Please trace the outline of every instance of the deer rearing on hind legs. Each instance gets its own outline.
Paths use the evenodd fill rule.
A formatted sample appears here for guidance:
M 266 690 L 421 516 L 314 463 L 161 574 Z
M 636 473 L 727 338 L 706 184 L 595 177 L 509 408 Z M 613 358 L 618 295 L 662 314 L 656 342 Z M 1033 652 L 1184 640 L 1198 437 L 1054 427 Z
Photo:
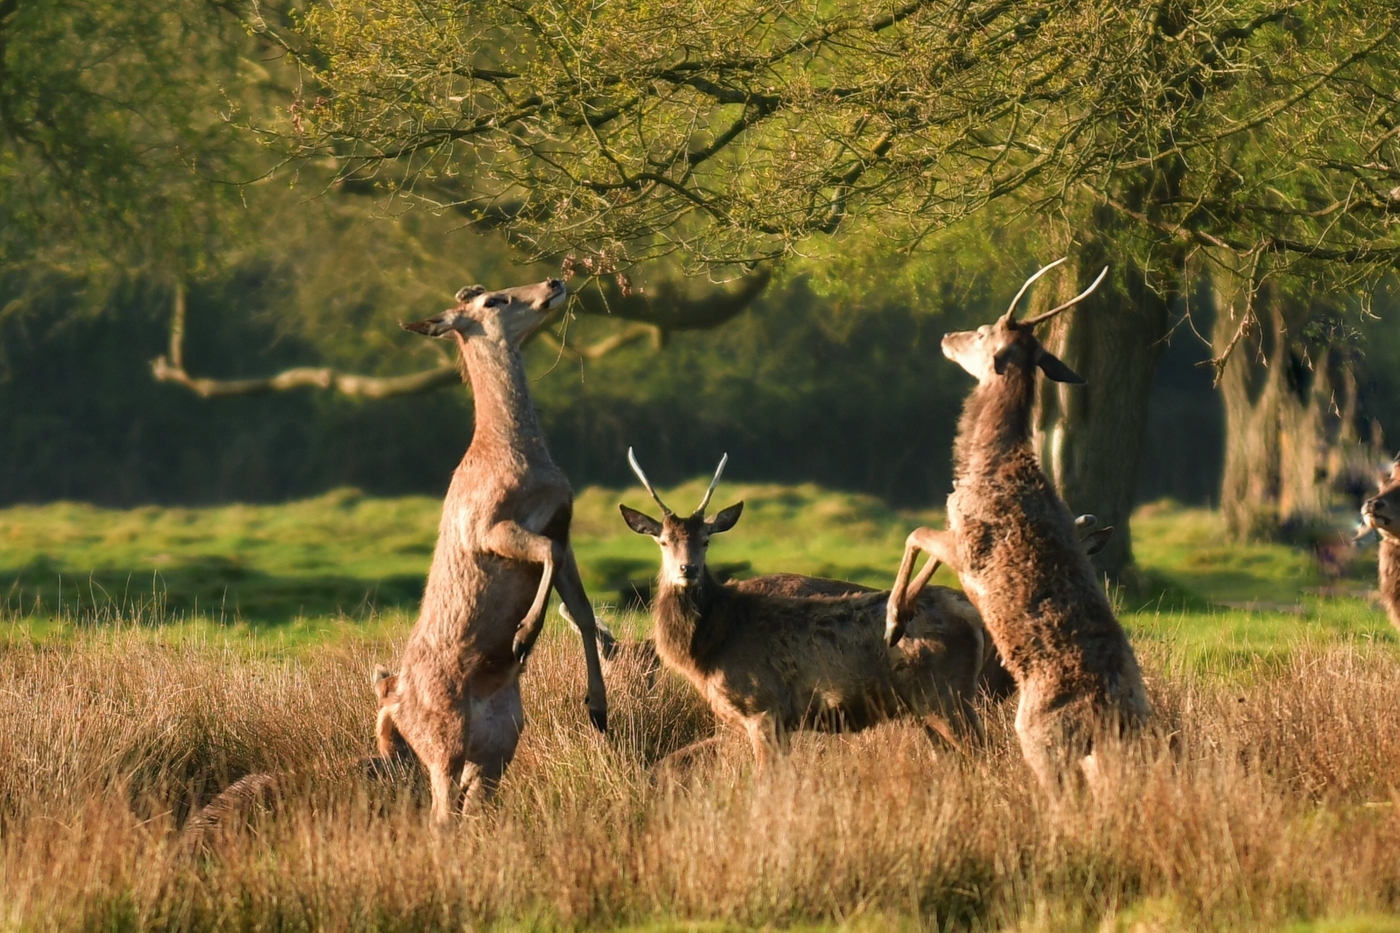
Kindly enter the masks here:
M 1032 327 L 1081 301 L 1102 281 L 1107 268 L 1084 293 L 1039 317 L 1017 322 L 1014 309 L 1029 285 L 1062 260 L 1041 269 L 1022 286 L 1005 314 L 993 324 L 943 337 L 942 352 L 979 381 L 964 406 L 954 447 L 954 490 L 947 500 L 947 531 L 920 528 L 911 533 L 887 610 L 886 638 L 897 644 L 918 592 L 940 562 L 951 566 L 976 605 L 1006 667 L 1021 690 L 1016 727 L 1023 755 L 1052 798 L 1084 778 L 1093 783 L 1100 769 L 1095 753 L 1101 743 L 1147 721 L 1150 711 L 1138 664 L 1077 534 L 1074 517 L 1041 470 L 1029 443 L 1036 369 L 1055 381 L 1082 384 L 1084 380 L 1039 344 Z M 910 584 L 915 558 L 921 550 L 929 555 L 928 564 Z
M 524 724 L 518 677 L 542 627 L 551 587 L 559 593 L 581 632 L 588 677 L 587 706 L 592 722 L 601 732 L 606 729 L 606 695 L 597 649 L 594 613 L 583 588 L 569 538 L 572 510 L 572 488 L 549 455 L 529 394 L 521 344 L 563 301 L 567 292 L 562 281 L 554 280 L 492 292 L 475 285 L 457 292 L 458 304 L 429 319 L 402 325 L 418 334 L 455 339 L 474 395 L 475 428 L 471 444 L 451 480 L 418 620 L 405 648 L 391 702 L 393 724 L 430 773 L 434 821 L 444 823 L 463 805 L 490 796 L 515 751 Z

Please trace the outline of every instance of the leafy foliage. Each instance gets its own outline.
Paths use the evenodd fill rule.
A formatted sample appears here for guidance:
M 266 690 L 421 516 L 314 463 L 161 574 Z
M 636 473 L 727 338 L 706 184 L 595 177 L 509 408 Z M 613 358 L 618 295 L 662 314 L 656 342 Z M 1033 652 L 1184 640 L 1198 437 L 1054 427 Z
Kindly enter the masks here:
M 400 195 L 457 206 L 506 224 L 538 253 L 587 248 L 612 265 L 677 253 L 692 267 L 790 255 L 814 234 L 843 230 L 898 244 L 914 243 L 1008 194 L 1044 205 L 1067 203 L 1085 189 L 1132 214 L 1140 210 L 1141 186 L 1159 189 L 1137 223 L 1192 241 L 1249 248 L 1267 228 L 1272 246 L 1347 260 L 1394 253 L 1387 223 L 1395 174 L 1397 19 L 1388 7 L 1350 3 L 1017 3 L 920 0 L 900 4 L 647 2 L 492 4 L 376 0 L 314 8 L 295 37 L 321 96 L 287 135 L 301 153 L 333 153 L 352 177 L 376 177 Z

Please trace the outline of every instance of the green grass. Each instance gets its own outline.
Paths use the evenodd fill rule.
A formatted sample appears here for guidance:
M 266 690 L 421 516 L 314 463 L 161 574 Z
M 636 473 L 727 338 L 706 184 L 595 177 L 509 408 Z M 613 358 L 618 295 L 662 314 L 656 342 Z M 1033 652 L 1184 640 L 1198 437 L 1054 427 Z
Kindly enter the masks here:
M 164 638 L 180 639 L 215 630 L 229 637 L 273 638 L 293 646 L 401 633 L 414 615 L 434 544 L 441 502 L 425 497 L 378 499 L 339 489 L 314 499 L 280 505 L 110 510 L 70 502 L 0 509 L 0 585 L 12 633 L 34 641 L 62 638 L 76 620 L 123 619 L 158 623 Z M 1301 640 L 1396 637 L 1381 611 L 1362 595 L 1375 584 L 1374 551 L 1360 553 L 1344 581 L 1333 581 L 1332 595 L 1318 595 L 1322 582 L 1310 551 L 1276 544 L 1227 545 L 1219 515 L 1163 502 L 1143 507 L 1133 518 L 1134 547 L 1144 582 L 1134 591 L 1115 591 L 1124 621 L 1137 639 L 1170 643 L 1196 665 L 1240 675 Z M 720 490 L 721 506 L 742 499 L 747 507 L 738 526 L 711 545 L 711 565 L 738 577 L 786 570 L 888 586 L 909 528 L 943 522 L 940 512 L 898 512 L 867 496 L 807 486 L 727 485 Z M 589 488 L 577 496 L 573 537 L 587 589 L 600 607 L 625 608 L 646 595 L 659 560 L 654 542 L 629 532 L 616 512 L 620 501 L 642 509 L 652 504 L 641 491 Z M 672 503 L 698 502 L 704 481 L 696 480 L 662 493 Z M 955 577 L 941 569 L 935 582 L 956 586 Z

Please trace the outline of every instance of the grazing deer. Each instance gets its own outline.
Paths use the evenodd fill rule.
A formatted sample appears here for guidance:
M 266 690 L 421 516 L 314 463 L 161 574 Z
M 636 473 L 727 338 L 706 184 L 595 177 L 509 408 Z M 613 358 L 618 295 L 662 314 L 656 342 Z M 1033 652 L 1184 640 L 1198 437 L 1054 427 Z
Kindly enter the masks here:
M 1379 588 L 1383 605 L 1392 624 L 1400 630 L 1400 536 L 1400 483 L 1400 456 L 1396 457 L 1388 476 L 1383 476 L 1377 494 L 1363 502 L 1361 516 L 1364 528 L 1362 534 L 1374 530 L 1379 538 Z
M 542 628 L 551 587 L 569 608 L 581 631 L 588 676 L 587 706 L 594 726 L 606 730 L 606 697 L 596 642 L 594 613 L 582 585 L 569 539 L 573 495 L 567 479 L 551 459 L 529 395 L 521 344 L 563 301 L 567 292 L 561 280 L 549 281 L 492 292 L 475 285 L 457 292 L 458 304 L 429 319 L 402 325 L 418 334 L 455 339 L 475 398 L 475 430 L 469 448 L 454 474 L 444 504 L 440 529 L 418 619 L 405 648 L 392 701 L 394 725 L 430 773 L 434 821 L 441 825 L 466 804 L 489 798 L 514 753 L 524 724 L 518 677 Z
M 911 533 L 887 609 L 887 642 L 897 645 L 914 608 L 913 600 L 940 562 L 953 568 L 980 613 L 1005 666 L 1021 689 L 1016 728 L 1023 754 L 1042 785 L 1053 797 L 1081 776 L 1093 781 L 1097 774 L 1096 741 L 1137 726 L 1149 719 L 1150 709 L 1136 658 L 1079 539 L 1074 518 L 1042 472 L 1029 443 L 1036 369 L 1055 381 L 1082 384 L 1084 380 L 1040 345 L 1032 327 L 1067 309 L 1094 291 L 1108 269 L 1080 296 L 1034 319 L 1015 321 L 1015 306 L 1032 283 L 1061 260 L 1040 270 L 1023 285 L 1005 314 L 993 324 L 943 337 L 942 352 L 979 380 L 964 406 L 954 447 L 954 491 L 947 500 L 947 531 L 920 528 Z M 911 584 L 910 575 L 919 551 L 929 554 L 928 562 Z
M 966 737 L 981 738 L 981 722 L 972 703 L 984 657 L 984 633 L 974 611 L 970 617 L 943 610 L 938 593 L 929 593 L 910 622 L 910 637 L 897 650 L 886 647 L 881 636 L 886 593 L 815 596 L 783 596 L 718 582 L 706 566 L 709 537 L 731 529 L 740 517 L 742 501 L 707 520 L 704 513 L 728 458 L 723 459 L 698 508 L 688 518 L 679 517 L 664 504 L 629 449 L 629 463 L 663 512 L 660 521 L 623 505 L 619 509 L 631 530 L 656 539 L 663 556 L 653 607 L 655 647 L 664 663 L 692 682 L 721 721 L 740 726 L 748 733 L 760 770 L 796 730 L 857 731 L 900 714 L 919 716 L 927 727 L 958 747 Z M 797 577 L 785 576 L 770 585 L 798 589 Z M 850 585 L 824 581 L 841 590 Z

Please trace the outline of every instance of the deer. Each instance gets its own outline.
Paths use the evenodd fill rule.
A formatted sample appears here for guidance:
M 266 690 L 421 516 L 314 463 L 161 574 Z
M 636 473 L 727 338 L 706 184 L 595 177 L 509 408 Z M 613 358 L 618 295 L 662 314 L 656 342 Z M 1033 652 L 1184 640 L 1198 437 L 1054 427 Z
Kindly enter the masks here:
M 1400 455 L 1397 456 L 1388 475 L 1382 476 L 1377 494 L 1364 501 L 1361 508 L 1362 529 L 1356 538 L 1356 542 L 1374 530 L 1379 538 L 1379 589 L 1382 602 L 1391 624 L 1400 630 L 1400 537 L 1398 537 L 1400 521 Z
M 851 582 L 791 573 L 775 573 L 737 581 L 733 585 L 738 592 L 798 597 L 825 596 L 847 596 L 880 592 L 873 587 Z M 652 638 L 618 640 L 600 619 L 597 623 L 598 647 L 605 672 L 616 669 L 638 673 L 644 677 L 649 689 L 654 687 L 662 664 Z M 1001 702 L 1016 692 L 1016 683 L 1003 665 L 991 639 L 985 638 L 985 656 L 978 680 L 979 692 L 992 702 Z M 971 624 L 982 626 L 980 616 L 964 594 L 948 587 L 926 587 L 924 593 L 935 592 L 940 611 L 962 616 Z M 1074 520 L 1087 556 L 1092 556 L 1104 547 L 1115 529 L 1112 525 L 1098 528 L 1096 515 L 1084 514 Z M 381 755 L 387 758 L 404 754 L 388 739 L 380 738 Z M 395 735 L 384 730 L 386 719 L 392 731 L 390 713 L 383 708 L 384 695 L 381 691 L 380 734 Z M 579 629 L 563 604 L 557 607 L 562 619 L 578 634 Z M 381 676 L 390 676 L 383 668 Z
M 984 657 L 985 637 L 977 617 L 942 611 L 938 593 L 928 593 L 910 621 L 907 642 L 892 650 L 882 639 L 885 592 L 803 596 L 783 595 L 716 580 L 705 561 L 710 538 L 733 528 L 743 511 L 742 501 L 706 519 L 705 513 L 728 459 L 723 457 L 699 506 L 689 517 L 678 516 L 662 501 L 629 448 L 628 462 L 663 513 L 659 520 L 621 504 L 621 516 L 632 531 L 654 538 L 661 550 L 662 561 L 652 608 L 654 646 L 663 663 L 689 681 L 710 705 L 718 720 L 747 732 L 760 773 L 778 753 L 786 751 L 794 731 L 854 732 L 898 716 L 918 716 L 927 730 L 957 748 L 982 739 L 981 721 L 972 703 Z M 769 586 L 801 589 L 800 578 L 786 575 Z M 851 586 L 827 580 L 836 588 Z
M 1021 692 L 1015 726 L 1022 753 L 1043 789 L 1056 799 L 1087 782 L 1092 791 L 1103 774 L 1097 752 L 1110 738 L 1122 736 L 1148 722 L 1151 712 L 1137 659 L 1080 541 L 1075 518 L 1040 468 L 1031 446 L 1031 411 L 1037 369 L 1053 381 L 1080 385 L 1086 381 L 1041 345 L 1033 328 L 1072 307 L 1097 289 L 1108 268 L 1080 295 L 1040 316 L 1016 321 L 1016 306 L 1031 284 L 1064 259 L 1041 268 L 1022 285 L 1005 313 L 992 324 L 943 336 L 942 353 L 977 379 L 977 384 L 965 402 L 954 445 L 954 492 L 948 497 L 946 531 L 921 527 L 910 533 L 886 610 L 886 641 L 899 645 L 921 589 L 941 563 L 953 569 L 978 610 L 1001 658 Z M 927 564 L 910 580 L 918 553 L 928 554 Z
M 543 625 L 551 589 L 566 604 L 581 633 L 587 674 L 587 710 L 595 729 L 606 732 L 607 706 L 593 609 L 584 589 L 570 541 L 573 496 L 569 481 L 551 459 L 530 398 L 521 344 L 566 300 L 564 282 L 551 278 L 540 283 L 493 291 L 477 285 L 458 290 L 457 304 L 432 317 L 400 325 L 418 335 L 455 340 L 475 404 L 475 425 L 471 443 L 451 479 L 419 614 L 405 647 L 392 693 L 380 697 L 398 733 L 427 770 L 431 786 L 433 822 L 440 826 L 491 798 L 516 749 L 524 724 L 518 681 Z

